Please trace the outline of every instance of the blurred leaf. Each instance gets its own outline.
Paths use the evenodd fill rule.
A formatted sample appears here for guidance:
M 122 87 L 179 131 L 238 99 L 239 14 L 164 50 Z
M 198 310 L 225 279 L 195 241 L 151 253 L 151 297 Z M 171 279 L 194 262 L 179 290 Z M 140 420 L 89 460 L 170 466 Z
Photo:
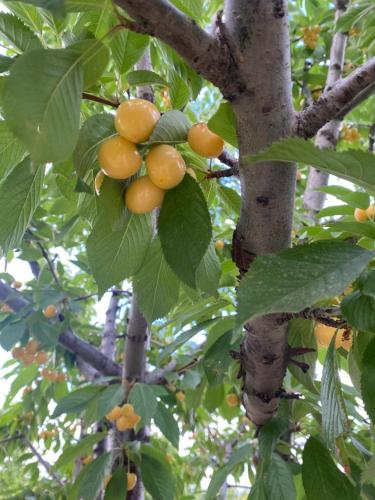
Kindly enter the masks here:
M 375 423 L 375 337 L 368 344 L 365 350 L 362 361 L 362 373 L 361 382 L 362 396 L 366 410 L 373 423 Z
M 116 406 L 122 402 L 124 398 L 124 390 L 121 384 L 112 384 L 103 389 L 97 396 L 88 403 L 85 418 L 86 425 L 89 425 L 101 419 L 110 411 Z
M 157 406 L 157 410 L 154 416 L 154 420 L 155 424 L 164 435 L 172 444 L 178 451 L 179 443 L 179 428 L 177 423 L 172 413 L 162 402 L 158 402 Z
M 109 62 L 109 50 L 104 44 L 94 39 L 89 39 L 76 42 L 68 46 L 68 48 L 72 53 L 76 53 L 77 58 L 81 57 L 83 72 L 83 88 L 86 89 L 94 85 L 102 75 L 106 68 Z
M 62 454 L 60 456 L 54 466 L 57 469 L 61 469 L 74 462 L 76 458 L 89 454 L 92 450 L 93 446 L 106 437 L 106 433 L 101 432 L 83 437 L 77 444 L 65 447 Z
M 136 413 L 141 416 L 143 424 L 148 424 L 151 419 L 154 415 L 157 409 L 157 400 L 155 394 L 153 390 L 149 385 L 141 383 L 136 383 L 130 392 L 129 397 L 129 401 L 134 407 Z
M 357 191 L 353 191 L 349 189 L 342 186 L 323 186 L 315 190 L 329 194 L 330 194 L 343 201 L 349 205 L 355 208 L 367 209 L 370 203 L 370 199 L 368 194 L 363 192 Z
M 348 322 L 351 325 L 360 330 L 375 333 L 375 298 L 362 294 L 358 289 L 343 299 L 340 305 L 343 316 Z
M 109 468 L 111 460 L 111 453 L 109 452 L 101 455 L 91 463 L 84 466 L 76 480 L 74 487 L 76 495 L 72 498 L 82 500 L 92 500 L 97 497 L 102 487 L 105 476 Z
M 186 106 L 190 99 L 190 89 L 184 78 L 183 78 L 175 71 L 173 70 L 169 72 L 170 76 L 169 78 L 170 96 L 171 102 L 174 109 L 182 109 Z
M 113 473 L 110 481 L 105 490 L 104 500 L 117 500 L 126 496 L 127 490 L 127 473 L 125 467 L 118 467 Z
M 148 144 L 158 144 L 156 143 L 171 144 L 187 141 L 187 137 L 191 124 L 187 117 L 181 112 L 177 110 L 171 110 L 164 113 L 156 125 L 156 126 L 148 140 Z
M 149 44 L 149 37 L 145 35 L 122 29 L 116 33 L 111 41 L 110 46 L 116 67 L 121 74 L 125 73 L 128 71 L 137 63 L 144 53 Z
M 166 463 L 164 463 L 151 456 L 142 453 L 141 470 L 142 481 L 147 491 L 151 496 L 153 500 L 174 500 L 175 496 L 175 479 Z
M 91 385 L 76 390 L 70 393 L 65 397 L 59 401 L 51 417 L 52 418 L 56 418 L 62 414 L 67 413 L 79 413 L 84 410 L 87 406 L 89 402 L 97 396 L 99 392 L 104 389 L 100 386 L 95 386 Z
M 197 288 L 204 292 L 213 296 L 217 296 L 218 294 L 217 288 L 218 289 L 221 273 L 221 268 L 219 260 L 216 253 L 214 244 L 212 240 L 197 270 L 196 275 Z
M 36 35 L 19 19 L 14 15 L 2 12 L 0 15 L 0 37 L 6 42 L 18 51 L 25 52 L 32 49 L 38 49 L 42 48 L 41 43 Z
M 318 392 L 314 382 L 315 365 L 317 358 L 317 347 L 314 332 L 314 325 L 313 321 L 302 319 L 291 320 L 288 325 L 288 344 L 293 348 L 306 347 L 315 349 L 315 352 L 305 354 L 296 356 L 296 361 L 306 363 L 309 367 L 308 373 L 304 373 L 301 368 L 291 363 L 288 364 L 288 369 L 296 379 L 310 391 L 317 394 Z
M 231 104 L 227 102 L 222 102 L 218 110 L 211 118 L 208 122 L 209 129 L 216 133 L 232 146 L 238 149 L 238 143 L 236 129 L 235 116 Z
M 163 78 L 154 72 L 149 70 L 135 70 L 127 74 L 127 80 L 130 85 L 140 86 L 149 85 L 155 85 L 168 86 L 168 82 Z

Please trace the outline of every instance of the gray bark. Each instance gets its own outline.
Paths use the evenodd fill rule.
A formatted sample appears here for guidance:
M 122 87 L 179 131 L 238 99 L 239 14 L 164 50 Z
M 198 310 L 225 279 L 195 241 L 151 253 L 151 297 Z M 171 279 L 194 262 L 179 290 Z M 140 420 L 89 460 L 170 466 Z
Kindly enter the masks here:
M 311 166 L 304 195 L 304 205 L 308 210 L 309 217 L 315 218 L 317 212 L 323 208 L 326 196 L 326 194 L 315 190 L 318 188 L 328 185 L 329 178 L 329 174 Z M 341 77 L 344 63 L 347 34 L 336 32 L 333 38 L 330 53 L 330 64 L 328 72 L 325 90 L 328 92 Z M 331 120 L 318 131 L 315 141 L 315 145 L 320 148 L 335 148 L 339 137 L 340 120 Z M 336 7 L 335 20 L 339 19 L 345 11 L 347 2 L 336 2 Z

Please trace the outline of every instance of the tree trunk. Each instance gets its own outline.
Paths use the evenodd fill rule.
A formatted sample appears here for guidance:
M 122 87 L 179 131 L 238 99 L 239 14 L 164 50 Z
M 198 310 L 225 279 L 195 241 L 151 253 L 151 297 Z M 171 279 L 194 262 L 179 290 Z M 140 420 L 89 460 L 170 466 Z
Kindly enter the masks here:
M 273 162 L 253 165 L 246 160 L 246 155 L 257 153 L 273 142 L 291 134 L 294 116 L 291 92 L 291 74 L 287 3 L 279 0 L 259 0 L 250 6 L 246 0 L 230 0 L 226 2 L 225 19 L 229 34 L 242 57 L 241 75 L 247 83 L 247 89 L 233 100 L 233 107 L 236 117 L 240 156 L 240 176 L 242 195 L 241 213 L 233 239 L 233 257 L 242 275 L 256 256 L 278 251 L 290 247 L 296 174 L 295 166 Z M 264 425 L 278 409 L 278 392 L 281 388 L 286 368 L 287 324 L 280 321 L 280 315 L 274 314 L 256 318 L 245 326 L 247 332 L 241 361 L 245 370 L 244 404 L 249 418 L 257 425 Z

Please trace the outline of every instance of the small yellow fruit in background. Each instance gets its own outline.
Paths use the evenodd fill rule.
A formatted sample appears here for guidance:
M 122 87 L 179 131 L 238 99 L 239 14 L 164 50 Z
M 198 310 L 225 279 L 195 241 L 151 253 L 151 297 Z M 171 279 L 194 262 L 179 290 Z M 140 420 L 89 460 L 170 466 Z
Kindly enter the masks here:
M 183 402 L 185 399 L 185 395 L 182 391 L 178 391 L 176 394 L 176 398 L 178 401 Z
M 52 304 L 51 304 L 47 306 L 43 311 L 44 316 L 49 319 L 54 318 L 57 314 L 58 311 L 57 310 L 56 306 Z
M 220 239 L 215 242 L 215 247 L 217 250 L 221 250 L 223 249 L 225 245 L 224 241 Z
M 219 156 L 223 152 L 224 146 L 224 140 L 218 135 L 211 131 L 205 123 L 197 123 L 191 127 L 188 133 L 188 141 L 190 146 L 193 151 L 202 156 L 208 158 L 214 158 Z
M 361 222 L 366 221 L 368 218 L 367 211 L 359 208 L 356 208 L 354 212 L 354 217 L 356 221 Z
M 296 181 L 298 182 L 302 180 L 302 175 L 300 170 L 298 168 L 296 171 Z
M 168 453 L 165 454 L 165 459 L 167 462 L 171 462 L 173 459 L 172 455 Z
M 18 289 L 20 289 L 23 285 L 24 284 L 20 281 L 15 280 L 12 284 L 13 288 Z
M 47 354 L 43 351 L 41 351 L 37 353 L 35 357 L 35 361 L 38 365 L 45 364 L 48 362 L 48 358 Z
M 156 106 L 147 100 L 139 99 L 132 99 L 122 103 L 117 110 L 115 118 L 115 128 L 120 135 L 129 141 L 136 143 L 141 143 L 146 141 L 150 136 L 160 118 L 160 114 Z
M 181 155 L 174 147 L 164 144 L 153 147 L 146 157 L 145 161 L 148 175 L 153 184 L 162 189 L 172 189 L 180 183 L 184 177 L 186 170 L 185 163 Z
M 102 170 L 98 170 L 100 171 L 96 174 L 94 182 L 95 190 L 95 191 L 98 196 L 100 195 L 100 189 L 103 183 L 105 176 L 104 172 Z
M 30 421 L 32 420 L 34 415 L 33 412 L 34 411 L 28 411 L 28 412 L 24 414 L 26 415 L 24 415 L 26 420 Z
M 226 395 L 225 400 L 228 406 L 233 407 L 235 407 L 239 405 L 239 400 L 238 396 L 234 393 L 231 393 Z
M 141 176 L 131 183 L 126 190 L 125 195 L 125 203 L 128 209 L 133 213 L 138 214 L 142 214 L 150 212 L 156 208 L 160 207 L 164 197 L 165 191 L 154 185 L 148 176 Z
M 99 149 L 98 156 L 99 164 L 105 175 L 114 179 L 126 179 L 136 174 L 140 168 L 142 163 L 142 158 L 135 144 L 119 136 L 108 139 L 102 143 Z
M 86 465 L 90 464 L 93 460 L 93 456 L 91 455 L 89 455 L 87 456 L 82 459 L 82 463 L 85 465 Z
M 187 173 L 196 180 L 197 180 L 197 176 L 195 170 L 191 167 L 187 167 L 186 169 L 186 173 Z
M 3 304 L 1 307 L 1 312 L 6 313 L 10 313 L 14 312 L 12 308 L 7 304 Z
M 26 353 L 31 354 L 36 354 L 38 350 L 39 346 L 39 343 L 34 339 L 33 339 L 29 341 L 25 348 Z
M 123 416 L 120 416 L 116 421 L 116 426 L 119 431 L 121 431 L 121 432 L 126 430 L 129 429 L 127 417 Z
M 112 478 L 112 475 L 110 474 L 106 476 L 105 477 L 103 481 L 103 488 L 105 489 Z
M 366 210 L 366 212 L 368 219 L 374 220 L 375 218 L 375 204 L 371 204 Z
M 12 356 L 14 359 L 21 360 L 24 358 L 25 354 L 25 349 L 21 347 L 17 347 L 12 350 Z
M 338 349 L 342 346 L 345 350 L 349 351 L 352 345 L 352 338 L 351 334 L 348 334 L 347 330 L 343 329 L 338 330 L 335 327 L 332 327 L 318 323 L 315 327 L 314 333 L 319 347 L 328 348 L 333 337 L 337 330 L 337 335 L 335 341 L 335 348 Z
M 136 474 L 132 473 L 127 473 L 127 490 L 128 492 L 133 490 L 135 487 L 137 483 L 137 478 Z
M 56 376 L 55 380 L 58 382 L 64 382 L 66 379 L 66 375 L 63 373 L 57 373 Z
M 31 393 L 33 390 L 31 386 L 27 386 L 23 391 L 23 395 L 25 395 Z

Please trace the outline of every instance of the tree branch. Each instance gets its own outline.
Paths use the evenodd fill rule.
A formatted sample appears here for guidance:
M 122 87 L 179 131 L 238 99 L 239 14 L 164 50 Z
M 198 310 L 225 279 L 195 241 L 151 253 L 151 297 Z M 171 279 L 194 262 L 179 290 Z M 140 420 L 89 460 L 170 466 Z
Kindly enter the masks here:
M 202 29 L 194 20 L 187 16 L 166 0 L 115 0 L 116 4 L 123 8 L 136 22 L 134 29 L 158 38 L 169 45 L 181 55 L 192 68 L 219 87 L 227 95 L 236 93 L 234 86 L 239 87 L 233 72 L 233 61 L 226 46 L 221 45 L 219 40 Z
M 120 102 L 116 101 L 112 101 L 108 99 L 98 96 L 86 92 L 82 92 L 82 99 L 93 101 L 99 103 L 110 106 L 116 108 L 120 105 Z
M 30 449 L 33 454 L 37 459 L 41 465 L 45 468 L 48 473 L 61 487 L 65 488 L 65 484 L 53 470 L 49 463 L 44 460 L 43 458 L 28 439 L 24 436 L 21 437 L 24 442 Z
M 118 309 L 118 305 L 120 298 L 119 294 L 112 292 L 108 309 L 106 312 L 106 317 L 100 349 L 101 353 L 108 357 L 109 359 L 113 360 L 115 352 L 116 328 L 115 322 L 116 318 L 116 314 Z
M 357 100 L 358 96 L 362 93 L 361 101 L 355 103 L 358 104 L 368 96 L 369 87 L 373 86 L 375 82 L 375 57 L 373 57 L 364 64 L 354 71 L 347 77 L 338 81 L 331 90 L 325 91 L 319 99 L 310 106 L 296 115 L 296 119 L 295 130 L 296 134 L 307 139 L 314 136 L 318 131 L 322 127 L 331 120 L 341 115 L 342 111 L 352 103 Z

